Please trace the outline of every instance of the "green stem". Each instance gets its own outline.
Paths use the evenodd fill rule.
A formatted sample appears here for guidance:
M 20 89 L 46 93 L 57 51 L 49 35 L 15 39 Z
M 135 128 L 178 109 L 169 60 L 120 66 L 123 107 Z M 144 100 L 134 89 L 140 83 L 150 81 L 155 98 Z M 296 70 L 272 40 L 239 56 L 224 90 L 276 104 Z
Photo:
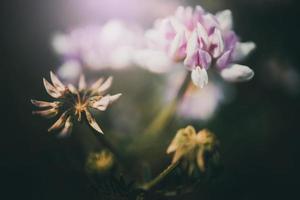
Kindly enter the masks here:
M 149 182 L 142 186 L 144 187 L 141 187 L 145 190 L 150 190 L 159 183 L 171 173 L 178 166 L 180 162 L 180 160 L 176 161 L 178 162 L 173 163 L 170 165 L 155 178 Z
M 160 111 L 152 121 L 148 127 L 143 131 L 143 135 L 132 143 L 128 149 L 129 154 L 133 154 L 131 153 L 137 154 L 141 153 L 144 154 L 146 149 L 153 148 L 153 145 L 155 145 L 157 138 L 160 134 L 172 120 L 176 111 L 178 103 L 182 98 L 186 91 L 191 81 L 190 76 L 190 72 L 187 72 L 185 77 L 177 93 L 177 94 L 171 102 Z
M 177 94 L 170 104 L 165 107 L 164 108 L 153 120 L 143 133 L 146 135 L 151 135 L 160 133 L 167 125 L 171 120 L 173 116 L 176 111 L 177 105 L 178 103 L 181 99 L 184 94 L 190 83 L 190 72 L 187 72 L 184 80 L 180 88 L 177 93 Z

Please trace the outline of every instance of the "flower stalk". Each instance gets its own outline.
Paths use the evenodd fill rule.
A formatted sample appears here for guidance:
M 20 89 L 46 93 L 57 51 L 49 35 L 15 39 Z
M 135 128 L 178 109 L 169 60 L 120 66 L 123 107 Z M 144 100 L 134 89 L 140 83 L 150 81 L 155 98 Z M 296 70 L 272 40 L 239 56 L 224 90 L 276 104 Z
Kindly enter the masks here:
M 156 116 L 144 132 L 145 135 L 156 135 L 160 133 L 169 123 L 172 119 L 176 110 L 178 104 L 182 98 L 186 91 L 190 83 L 191 83 L 190 72 L 187 72 L 183 82 L 182 82 L 181 86 L 178 91 L 176 96 L 174 98 L 170 103 L 170 104 L 165 107 L 161 112 L 156 115 Z
M 170 164 L 166 169 L 159 174 L 159 175 L 149 182 L 143 185 L 142 188 L 143 189 L 147 191 L 151 190 L 152 188 L 158 184 L 163 180 L 176 169 L 180 162 L 180 160 L 179 160 L 175 162 Z

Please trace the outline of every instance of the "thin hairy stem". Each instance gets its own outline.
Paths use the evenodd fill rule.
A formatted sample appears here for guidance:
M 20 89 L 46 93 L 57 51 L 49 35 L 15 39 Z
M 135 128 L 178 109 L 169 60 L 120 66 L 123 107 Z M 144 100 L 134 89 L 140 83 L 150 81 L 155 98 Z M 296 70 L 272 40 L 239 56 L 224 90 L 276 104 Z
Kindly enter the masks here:
M 142 186 L 142 189 L 146 190 L 150 190 L 159 183 L 171 173 L 175 170 L 178 165 L 179 165 L 180 161 L 179 159 L 178 161 L 171 164 L 163 171 L 156 177 L 154 179 L 147 183 Z

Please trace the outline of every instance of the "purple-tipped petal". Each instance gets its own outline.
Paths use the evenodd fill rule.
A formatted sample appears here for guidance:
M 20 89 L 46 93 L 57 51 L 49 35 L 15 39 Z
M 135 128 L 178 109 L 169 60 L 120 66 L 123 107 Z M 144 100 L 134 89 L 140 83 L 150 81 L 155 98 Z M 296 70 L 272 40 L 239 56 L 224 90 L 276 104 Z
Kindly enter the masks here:
M 226 50 L 230 50 L 234 49 L 237 44 L 238 40 L 239 40 L 237 36 L 234 31 L 226 31 L 223 35 L 223 36 L 225 47 Z
M 212 60 L 210 55 L 209 53 L 205 51 L 200 49 L 198 52 L 199 58 L 199 64 L 202 68 L 207 69 L 210 67 L 211 63 Z
M 207 48 L 209 41 L 207 32 L 203 26 L 199 23 L 197 23 L 197 25 L 196 30 L 198 35 L 197 36 L 199 37 L 200 41 L 199 40 L 200 44 L 200 47 L 203 48 Z
M 209 36 L 211 45 L 210 48 L 211 53 L 213 57 L 213 58 L 217 58 L 218 57 L 223 53 L 224 49 L 224 43 L 221 32 L 218 28 L 214 28 L 213 33 Z
M 194 14 L 197 20 L 200 20 L 199 16 L 200 18 L 205 12 L 203 8 L 199 5 L 198 4 L 195 8 Z
M 187 66 L 188 69 L 191 70 L 196 66 L 199 65 L 199 58 L 198 51 L 194 51 L 196 52 L 193 52 L 193 54 L 188 56 L 189 57 L 186 57 L 184 61 L 184 65 Z
M 211 34 L 211 31 L 213 31 L 214 27 L 218 27 L 219 25 L 219 24 L 215 16 L 209 13 L 206 13 L 203 17 L 203 24 L 209 35 Z
M 217 68 L 219 69 L 223 69 L 227 67 L 230 62 L 231 56 L 231 52 L 233 51 L 229 50 L 227 51 L 217 60 L 216 65 L 217 63 Z
M 184 59 L 184 64 L 190 67 L 193 67 L 197 65 L 197 58 L 196 53 L 197 55 L 197 50 L 199 49 L 198 36 L 197 31 L 193 31 L 193 32 L 188 41 L 187 44 L 186 55 L 187 53 L 185 60 Z

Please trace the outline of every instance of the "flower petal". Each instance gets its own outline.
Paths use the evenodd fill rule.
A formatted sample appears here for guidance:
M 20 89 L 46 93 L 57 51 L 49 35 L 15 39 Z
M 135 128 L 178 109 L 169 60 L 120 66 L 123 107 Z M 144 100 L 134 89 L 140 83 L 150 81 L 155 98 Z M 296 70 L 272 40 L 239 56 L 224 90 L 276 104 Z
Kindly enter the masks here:
M 196 131 L 194 127 L 190 125 L 188 126 L 185 128 L 184 127 L 184 132 L 186 132 L 189 138 L 190 137 L 191 138 L 196 137 Z
M 68 111 L 65 111 L 59 118 L 48 130 L 48 132 L 61 128 L 65 123 L 68 116 Z
M 68 84 L 68 89 L 69 89 L 71 93 L 76 94 L 78 94 L 78 90 L 76 88 L 73 84 Z
M 199 57 L 198 60 L 199 58 L 199 62 L 198 62 L 201 67 L 205 69 L 208 69 L 210 67 L 212 59 L 211 58 L 210 54 L 207 52 L 203 50 L 199 49 L 198 53 Z
M 111 85 L 112 84 L 113 78 L 111 75 L 109 78 L 107 78 L 105 82 L 98 88 L 98 92 L 101 93 L 105 92 Z
M 81 91 L 85 89 L 86 89 L 86 85 L 85 76 L 84 75 L 80 75 L 78 87 L 78 90 Z
M 52 108 L 50 109 L 38 111 L 33 111 L 32 114 L 36 114 L 42 116 L 42 117 L 51 118 L 57 115 L 58 113 L 58 112 L 57 108 Z
M 46 107 L 50 107 L 55 108 L 59 106 L 60 102 L 57 101 L 53 102 L 49 102 L 43 101 L 33 100 L 32 98 L 31 103 L 36 106 L 41 108 Z
M 233 59 L 234 61 L 238 61 L 242 60 L 256 48 L 256 46 L 254 42 L 246 42 L 242 43 L 238 42 L 236 45 L 236 49 L 235 47 L 233 54 Z
M 52 83 L 53 83 L 54 87 L 56 87 L 58 90 L 63 91 L 65 90 L 65 86 L 58 78 L 52 71 L 50 71 L 50 75 Z
M 86 108 L 85 111 L 85 112 L 87 120 L 90 126 L 98 132 L 104 134 L 100 127 L 99 126 L 94 118 L 91 114 Z
M 205 11 L 200 5 L 196 5 L 195 9 L 195 13 L 204 14 L 205 12 Z
M 203 24 L 206 30 L 207 30 L 209 34 L 209 36 L 212 31 L 213 31 L 214 27 L 218 27 L 219 25 L 217 20 L 215 16 L 209 13 L 205 13 L 207 14 L 204 14 L 202 18 L 203 18 Z
M 218 68 L 220 69 L 224 69 L 229 63 L 231 58 L 231 52 L 233 51 L 229 50 L 227 51 L 219 58 L 218 59 L 216 63 Z
M 196 67 L 192 72 L 191 76 L 193 83 L 197 86 L 201 88 L 208 83 L 208 76 L 206 70 L 204 68 Z
M 214 28 L 213 33 L 209 36 L 210 42 L 210 50 L 213 57 L 216 58 L 220 56 L 223 53 L 224 49 L 224 43 L 221 32 L 218 28 Z
M 184 55 L 180 55 L 180 48 L 184 45 L 185 41 L 185 38 L 184 31 L 181 31 L 177 33 L 175 37 L 171 43 L 169 53 L 170 57 L 176 61 L 183 59 L 186 56 Z
M 43 79 L 44 86 L 48 94 L 54 98 L 60 98 L 62 95 L 57 89 L 44 78 Z
M 110 102 L 110 95 L 107 95 L 103 97 L 99 100 L 93 103 L 92 103 L 91 107 L 92 107 L 101 111 L 105 111 L 108 106 Z
M 198 51 L 196 51 L 192 54 L 194 55 L 189 55 L 189 56 L 185 58 L 184 63 L 184 65 L 188 67 L 188 69 L 192 70 L 194 67 L 199 65 L 199 58 Z
M 246 66 L 237 64 L 234 64 L 229 67 L 224 69 L 221 71 L 221 75 L 223 78 L 224 79 L 231 82 L 238 82 L 247 81 L 251 79 L 254 75 L 254 74 L 253 70 Z
M 122 95 L 121 93 L 117 93 L 119 94 L 111 95 L 110 98 L 110 104 L 114 102 L 119 99 Z
M 71 133 L 73 126 L 72 119 L 71 121 L 71 116 L 69 116 L 66 121 L 64 125 L 64 128 L 61 130 L 60 135 L 61 136 L 63 137 L 69 134 L 70 133 Z
M 235 32 L 231 30 L 232 31 L 227 31 L 224 33 L 223 31 L 223 38 L 225 46 L 226 51 L 227 50 L 231 50 L 235 48 L 237 43 L 239 39 Z
M 199 48 L 198 35 L 196 30 L 194 31 L 193 31 L 187 43 L 186 53 L 186 57 L 184 61 L 184 65 L 191 66 L 189 67 L 193 67 L 197 64 L 196 59 L 196 55 L 197 51 Z
M 172 162 L 173 163 L 174 163 L 180 160 L 182 157 L 186 152 L 181 149 L 178 150 L 177 149 L 173 157 Z
M 206 48 L 208 44 L 208 36 L 207 32 L 203 26 L 199 23 L 197 23 L 197 27 L 196 28 L 197 34 L 200 39 L 200 47 L 202 48 Z
M 169 19 L 171 20 L 170 21 L 172 28 L 173 26 L 174 31 L 178 33 L 181 32 L 182 32 L 186 29 L 184 25 L 185 24 L 182 24 L 180 20 L 177 19 L 179 18 L 173 17 Z
M 178 144 L 177 141 L 173 140 L 169 146 L 166 152 L 168 153 L 166 154 L 169 154 L 173 152 L 178 148 Z
M 220 24 L 221 29 L 225 31 L 230 30 L 232 29 L 233 25 L 232 15 L 231 11 L 227 9 L 228 10 L 226 10 L 216 13 L 216 17 L 218 21 Z
M 182 134 L 184 131 L 184 129 L 179 129 L 176 134 L 174 138 L 172 139 L 171 143 L 168 148 L 167 151 L 168 154 L 174 152 L 179 146 L 182 140 L 182 135 L 184 134 Z
M 119 94 L 113 95 L 107 95 L 101 98 L 97 101 L 91 102 L 91 105 L 90 106 L 101 111 L 105 111 L 109 104 L 110 104 L 117 100 L 122 94 L 120 92 Z
M 90 89 L 93 91 L 97 91 L 103 82 L 105 80 L 103 78 L 99 78 L 98 80 L 91 85 Z
M 167 151 L 168 154 L 172 152 L 173 152 L 179 148 L 183 149 L 187 149 L 189 148 L 184 148 L 184 146 L 188 146 L 186 145 L 192 143 L 194 139 L 196 136 L 196 132 L 194 128 L 195 127 L 189 126 L 185 127 L 187 128 L 179 129 L 177 132 L 174 138 L 168 148 Z

